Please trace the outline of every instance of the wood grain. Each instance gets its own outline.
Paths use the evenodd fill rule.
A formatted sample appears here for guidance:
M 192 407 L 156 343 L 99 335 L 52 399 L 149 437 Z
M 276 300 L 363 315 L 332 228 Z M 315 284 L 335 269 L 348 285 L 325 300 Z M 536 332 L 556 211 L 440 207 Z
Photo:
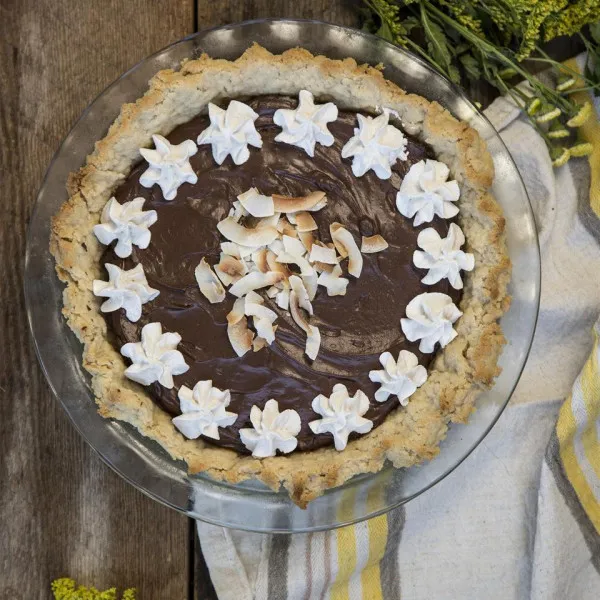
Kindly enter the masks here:
M 197 0 L 197 19 L 198 29 L 258 18 L 292 18 L 315 19 L 331 22 L 341 25 L 357 27 L 359 23 L 358 7 L 363 4 L 358 0 L 233 0 L 225 1 Z
M 0 3 L 0 81 L 0 153 L 3 211 L 0 227 L 0 393 L 0 599 L 49 599 L 49 583 L 56 577 L 71 575 L 82 583 L 103 587 L 137 586 L 143 599 L 167 600 L 188 598 L 189 525 L 187 519 L 145 497 L 110 471 L 79 437 L 46 387 L 29 339 L 22 297 L 22 269 L 27 221 L 41 180 L 54 151 L 82 110 L 106 85 L 145 56 L 194 30 L 194 2 L 143 0 L 82 2 L 78 0 L 5 0 Z

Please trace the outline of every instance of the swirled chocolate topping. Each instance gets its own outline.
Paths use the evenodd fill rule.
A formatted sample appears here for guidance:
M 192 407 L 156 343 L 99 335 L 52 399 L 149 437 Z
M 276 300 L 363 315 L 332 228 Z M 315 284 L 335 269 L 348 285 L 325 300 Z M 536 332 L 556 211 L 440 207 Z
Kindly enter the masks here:
M 344 383 L 352 395 L 359 388 L 370 398 L 370 408 L 364 416 L 378 426 L 392 410 L 402 410 L 395 396 L 380 404 L 373 399 L 378 385 L 369 381 L 369 371 L 380 368 L 379 355 L 388 350 L 396 357 L 403 348 L 415 353 L 426 368 L 434 356 L 419 353 L 418 344 L 406 341 L 399 324 L 411 299 L 425 291 L 447 293 L 457 305 L 461 295 L 445 281 L 428 287 L 420 282 L 425 273 L 413 267 L 412 257 L 420 229 L 430 225 L 445 237 L 449 223 L 436 217 L 434 221 L 418 229 L 395 208 L 395 197 L 403 177 L 413 163 L 433 156 L 428 146 L 408 136 L 408 161 L 397 161 L 390 180 L 381 180 L 371 171 L 359 179 L 352 174 L 350 160 L 341 159 L 341 148 L 354 132 L 356 113 L 340 111 L 338 119 L 328 126 L 336 141 L 330 148 L 317 144 L 314 159 L 299 148 L 273 141 L 281 129 L 273 123 L 273 114 L 277 108 L 294 108 L 298 100 L 279 96 L 263 96 L 246 101 L 260 115 L 255 124 L 263 139 L 263 149 L 251 148 L 249 161 L 237 167 L 229 157 L 220 167 L 213 160 L 210 145 L 202 145 L 190 162 L 199 179 L 196 184 L 183 183 L 174 201 L 165 201 L 158 186 L 146 190 L 138 181 L 147 166 L 145 162 L 134 169 L 114 195 L 121 204 L 139 196 L 146 199 L 144 210 L 156 209 L 159 219 L 152 227 L 151 245 L 145 250 L 135 249 L 130 259 L 118 259 L 109 248 L 102 260 L 129 269 L 141 262 L 150 286 L 161 291 L 159 297 L 144 306 L 141 320 L 136 323 L 128 322 L 122 309 L 106 316 L 115 347 L 139 341 L 141 328 L 149 322 L 161 322 L 164 331 L 178 332 L 183 338 L 178 347 L 190 368 L 188 372 L 175 378 L 175 386 L 171 391 L 155 383 L 147 389 L 157 404 L 173 415 L 180 414 L 177 391 L 182 384 L 192 388 L 198 380 L 212 380 L 215 387 L 232 391 L 229 411 L 239 414 L 234 425 L 219 429 L 220 439 L 206 441 L 248 454 L 238 435 L 241 428 L 250 427 L 249 412 L 254 403 L 262 408 L 269 398 L 277 399 L 280 410 L 294 408 L 303 422 L 296 451 L 307 451 L 334 444 L 331 434 L 314 435 L 307 423 L 321 417 L 310 408 L 313 398 L 319 394 L 329 396 L 335 383 Z M 363 255 L 364 265 L 360 279 L 351 278 L 344 296 L 329 297 L 321 286 L 313 302 L 315 323 L 320 327 L 322 342 L 317 359 L 313 362 L 304 355 L 305 335 L 285 311 L 278 311 L 276 339 L 271 346 L 237 357 L 227 337 L 227 316 L 235 299 L 229 294 L 221 304 L 211 304 L 200 292 L 193 271 L 204 256 L 212 266 L 219 261 L 221 237 L 215 225 L 227 215 L 236 196 L 255 186 L 262 194 L 301 196 L 318 189 L 327 193 L 328 206 L 312 214 L 319 227 L 318 238 L 330 243 L 329 225 L 336 221 L 346 226 L 360 246 L 360 237 L 381 234 L 390 245 L 384 252 Z M 173 131 L 167 138 L 173 143 L 194 139 L 209 125 L 207 116 L 200 116 Z M 265 296 L 265 304 L 275 310 L 274 303 Z

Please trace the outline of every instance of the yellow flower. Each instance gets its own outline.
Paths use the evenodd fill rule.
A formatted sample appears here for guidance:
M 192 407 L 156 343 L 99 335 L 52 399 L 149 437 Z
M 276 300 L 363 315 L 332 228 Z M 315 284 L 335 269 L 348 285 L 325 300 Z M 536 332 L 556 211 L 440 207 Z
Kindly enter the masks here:
M 502 79 L 509 79 L 513 77 L 517 74 L 517 71 L 513 68 L 506 68 L 499 71 L 498 74 Z
M 567 163 L 570 157 L 569 149 L 562 147 L 555 147 L 551 149 L 552 166 L 556 167 L 560 167 Z
M 585 25 L 600 20 L 600 6 L 597 0 L 576 0 L 571 2 L 561 10 L 557 10 L 547 18 L 543 25 L 545 42 L 559 36 L 566 35 L 570 36 L 578 32 Z
M 545 104 L 542 108 L 538 115 L 536 117 L 536 121 L 539 123 L 546 123 L 560 116 L 561 112 L 560 108 L 549 104 Z
M 569 153 L 571 157 L 580 157 L 590 155 L 594 149 L 592 143 L 578 143 L 568 149 Z
M 540 98 L 534 97 L 529 102 L 527 106 L 527 113 L 531 116 L 535 115 L 539 110 L 541 107 L 542 103 Z
M 561 77 L 558 82 L 556 89 L 558 92 L 562 92 L 567 90 L 571 88 L 576 82 L 575 78 L 573 77 Z
M 569 131 L 561 126 L 559 128 L 548 131 L 548 137 L 552 139 L 558 139 L 567 137 L 570 135 Z
M 576 114 L 567 121 L 567 126 L 572 127 L 579 127 L 585 123 L 590 116 L 592 112 L 592 107 L 590 103 L 586 101 L 583 105 L 580 105 L 578 110 Z
M 117 595 L 116 588 L 111 588 L 104 591 L 100 591 L 93 587 L 89 588 L 82 586 L 78 586 L 73 579 L 67 578 L 61 578 L 52 582 L 51 589 L 54 596 L 54 600 L 117 600 Z M 128 589 L 123 593 L 122 600 L 135 600 L 135 589 Z

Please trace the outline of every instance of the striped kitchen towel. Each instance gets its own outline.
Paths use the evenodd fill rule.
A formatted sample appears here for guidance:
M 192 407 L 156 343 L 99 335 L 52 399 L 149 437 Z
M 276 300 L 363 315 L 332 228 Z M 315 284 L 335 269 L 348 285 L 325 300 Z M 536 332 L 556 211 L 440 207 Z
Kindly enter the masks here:
M 500 97 L 486 112 L 507 144 L 523 176 L 536 214 L 542 252 L 542 294 L 539 323 L 527 367 L 513 398 L 494 429 L 464 463 L 432 489 L 402 507 L 367 522 L 330 532 L 290 535 L 264 535 L 230 530 L 198 522 L 201 545 L 219 600 L 406 599 L 598 600 L 600 596 L 600 371 L 599 365 L 600 305 L 600 125 L 597 117 L 583 127 L 583 137 L 595 145 L 591 157 L 572 160 L 565 166 L 553 171 L 544 143 L 511 103 Z M 582 66 L 580 58 L 569 67 Z

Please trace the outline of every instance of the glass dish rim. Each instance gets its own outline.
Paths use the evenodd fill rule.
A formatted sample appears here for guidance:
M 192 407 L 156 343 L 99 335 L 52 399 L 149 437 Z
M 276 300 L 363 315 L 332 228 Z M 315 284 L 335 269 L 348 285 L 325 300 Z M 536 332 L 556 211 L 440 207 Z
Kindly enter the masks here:
M 188 516 L 190 512 L 172 503 L 150 490 L 140 485 L 131 477 L 120 469 L 94 445 L 80 427 L 70 409 L 62 400 L 49 376 L 46 365 L 42 358 L 38 342 L 34 334 L 31 282 L 27 276 L 28 268 L 31 258 L 31 246 L 30 241 L 32 226 L 40 206 L 38 199 L 47 182 L 50 173 L 61 151 L 79 124 L 89 113 L 97 101 L 143 64 L 179 45 L 218 30 L 231 30 L 255 24 L 275 23 L 284 24 L 314 24 L 352 33 L 367 39 L 374 39 L 417 63 L 445 83 L 478 117 L 483 119 L 494 131 L 522 186 L 529 210 L 533 216 L 531 203 L 521 175 L 510 153 L 498 133 L 488 119 L 473 103 L 461 88 L 431 68 L 426 61 L 404 49 L 369 33 L 336 24 L 314 19 L 297 19 L 261 18 L 202 29 L 170 44 L 143 58 L 114 80 L 95 96 L 75 121 L 53 155 L 40 185 L 26 234 L 27 240 L 25 259 L 24 293 L 26 304 L 28 325 L 37 357 L 49 387 L 79 434 L 94 451 L 111 469 L 145 495 Z M 541 269 L 537 268 L 534 284 L 536 289 L 535 312 L 530 336 L 522 365 L 509 393 L 497 413 L 480 435 L 476 442 L 462 455 L 458 461 L 420 490 L 407 497 L 361 516 L 345 520 L 339 520 L 331 526 L 318 526 L 301 529 L 293 529 L 294 533 L 329 530 L 357 523 L 386 513 L 412 500 L 432 488 L 454 471 L 480 444 L 494 426 L 506 408 L 522 375 L 530 353 L 539 313 L 540 299 Z M 272 529 L 268 530 L 236 526 L 236 528 L 252 531 L 275 533 L 291 533 L 286 529 Z M 539 239 L 533 218 L 535 249 L 539 267 L 541 267 Z M 213 525 L 231 527 L 231 525 L 218 520 L 194 516 Z M 333 489 L 337 490 L 353 485 L 352 480 Z M 389 464 L 382 469 L 394 469 Z

